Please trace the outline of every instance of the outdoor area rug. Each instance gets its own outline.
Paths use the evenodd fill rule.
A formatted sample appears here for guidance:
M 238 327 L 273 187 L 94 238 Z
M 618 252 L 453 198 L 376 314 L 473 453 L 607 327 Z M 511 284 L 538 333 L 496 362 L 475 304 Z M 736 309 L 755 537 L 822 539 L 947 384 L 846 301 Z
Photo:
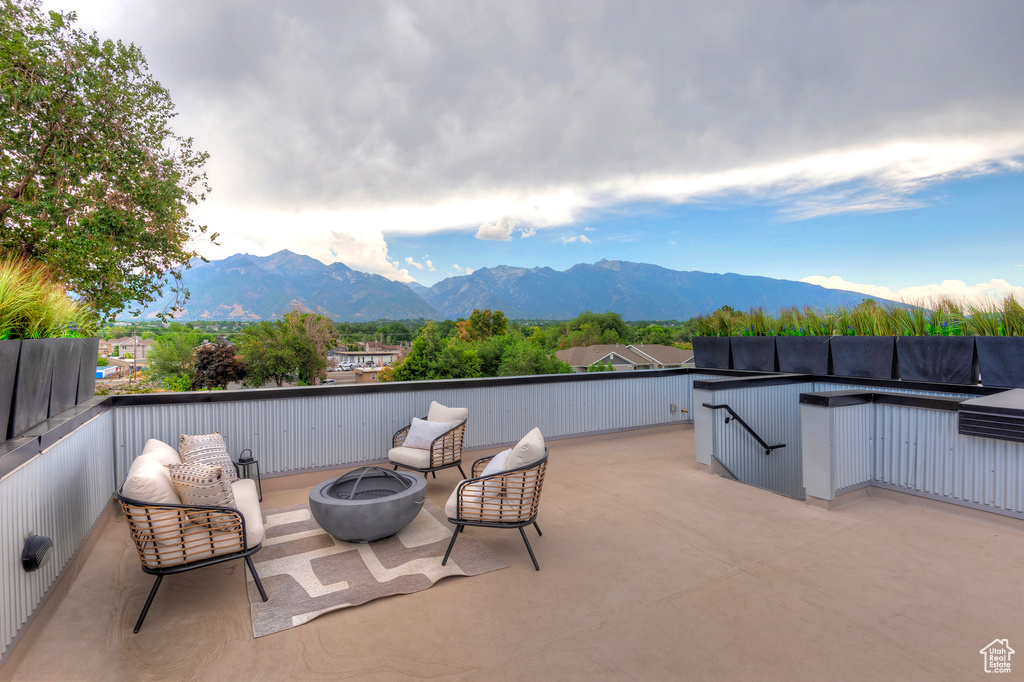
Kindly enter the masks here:
M 264 512 L 266 534 L 262 549 L 252 557 L 269 599 L 263 602 L 251 577 L 246 570 L 254 637 L 259 637 L 301 625 L 323 614 L 391 595 L 412 593 L 429 588 L 440 579 L 450 576 L 473 576 L 508 567 L 507 563 L 481 542 L 465 535 L 458 540 L 445 567 L 440 564 L 454 528 L 439 507 L 427 498 L 419 514 L 411 524 L 394 536 L 367 544 L 349 543 L 335 539 L 318 526 L 305 503 Z

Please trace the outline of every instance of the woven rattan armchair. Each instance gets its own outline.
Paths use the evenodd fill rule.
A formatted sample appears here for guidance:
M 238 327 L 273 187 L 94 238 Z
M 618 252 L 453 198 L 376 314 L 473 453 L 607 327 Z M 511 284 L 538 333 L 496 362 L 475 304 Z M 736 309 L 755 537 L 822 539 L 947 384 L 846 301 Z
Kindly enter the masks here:
M 134 629 L 138 633 L 164 577 L 243 557 L 264 602 L 267 596 L 250 557 L 262 547 L 262 541 L 248 548 L 244 515 L 237 508 L 172 504 L 154 504 L 130 499 L 122 495 L 122 487 L 115 493 L 127 518 L 132 539 L 136 546 L 144 572 L 155 575 L 156 579 Z
M 458 536 L 467 525 L 492 528 L 518 528 L 535 567 L 539 572 L 539 565 L 526 535 L 525 527 L 533 524 L 540 537 L 542 533 L 536 521 L 548 456 L 546 447 L 543 458 L 526 466 L 485 477 L 480 476 L 492 457 L 479 458 L 473 465 L 473 478 L 460 482 L 457 487 L 457 516 L 449 519 L 456 527 L 441 565 L 446 564 Z
M 425 477 L 432 473 L 435 479 L 438 470 L 454 467 L 458 468 L 463 477 L 466 476 L 461 466 L 463 445 L 466 427 L 466 420 L 458 424 L 433 440 L 429 449 L 429 458 L 424 457 L 424 462 L 428 466 L 421 467 L 415 466 L 407 462 L 397 462 L 389 452 L 389 459 L 396 470 L 401 467 L 422 473 Z M 406 426 L 396 432 L 392 440 L 392 448 L 403 448 L 410 426 Z

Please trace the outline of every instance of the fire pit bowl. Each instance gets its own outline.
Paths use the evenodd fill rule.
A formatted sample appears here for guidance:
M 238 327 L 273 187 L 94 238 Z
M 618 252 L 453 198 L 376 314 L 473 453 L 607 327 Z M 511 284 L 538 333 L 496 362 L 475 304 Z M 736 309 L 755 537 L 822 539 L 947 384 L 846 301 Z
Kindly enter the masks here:
M 312 516 L 323 529 L 335 538 L 349 542 L 369 542 L 392 536 L 410 523 L 419 512 L 425 499 L 426 479 L 421 476 L 393 471 L 377 467 L 363 467 L 314 487 L 309 493 L 309 505 Z

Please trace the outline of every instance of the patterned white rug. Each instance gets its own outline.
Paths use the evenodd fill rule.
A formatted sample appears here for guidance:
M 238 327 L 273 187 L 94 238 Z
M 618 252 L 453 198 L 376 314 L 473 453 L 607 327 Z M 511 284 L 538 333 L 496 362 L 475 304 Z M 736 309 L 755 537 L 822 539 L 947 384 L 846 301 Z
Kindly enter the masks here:
M 411 524 L 394 536 L 367 544 L 349 543 L 335 539 L 321 529 L 312 517 L 306 504 L 264 511 L 266 534 L 262 549 L 252 558 L 269 598 L 264 603 L 247 571 L 254 637 L 259 637 L 301 625 L 325 613 L 365 603 L 377 598 L 420 591 L 449 576 L 474 576 L 509 566 L 482 542 L 463 536 L 457 542 L 446 566 L 440 564 L 454 529 L 440 508 L 427 497 L 419 514 Z

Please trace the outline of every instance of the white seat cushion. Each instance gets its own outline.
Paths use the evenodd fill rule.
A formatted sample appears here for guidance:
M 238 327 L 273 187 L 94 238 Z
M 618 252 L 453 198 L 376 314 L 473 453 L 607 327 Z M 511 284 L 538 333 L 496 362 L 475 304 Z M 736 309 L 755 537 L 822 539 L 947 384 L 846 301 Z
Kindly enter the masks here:
M 444 509 L 447 517 L 450 519 L 458 519 L 458 484 L 446 502 Z
M 452 427 L 456 426 L 468 418 L 468 408 L 451 408 L 432 401 L 428 410 L 427 420 L 433 422 L 447 422 Z
M 388 454 L 388 459 L 394 463 L 421 469 L 430 468 L 430 451 L 418 448 L 406 447 L 402 446 L 390 450 Z
M 265 532 L 256 483 L 253 479 L 240 479 L 232 483 L 232 491 L 234 495 L 236 507 L 242 514 L 245 520 L 247 549 L 252 547 L 264 540 Z
M 543 436 L 539 428 L 534 428 L 516 444 L 506 462 L 506 471 L 527 466 L 536 462 L 543 458 L 545 453 L 545 444 Z
M 145 444 L 142 455 L 154 455 L 163 465 L 180 464 L 182 461 L 178 452 L 175 448 L 168 444 L 156 439 L 149 439 Z
M 186 529 L 183 539 L 179 537 L 174 547 L 162 549 L 161 554 L 163 561 L 172 564 L 176 562 L 187 563 L 235 552 L 240 550 L 235 541 L 236 534 L 211 532 L 204 526 L 193 524 Z M 255 480 L 241 478 L 230 485 L 235 499 L 235 508 L 242 513 L 245 523 L 247 549 L 254 547 L 264 539 L 265 533 Z

